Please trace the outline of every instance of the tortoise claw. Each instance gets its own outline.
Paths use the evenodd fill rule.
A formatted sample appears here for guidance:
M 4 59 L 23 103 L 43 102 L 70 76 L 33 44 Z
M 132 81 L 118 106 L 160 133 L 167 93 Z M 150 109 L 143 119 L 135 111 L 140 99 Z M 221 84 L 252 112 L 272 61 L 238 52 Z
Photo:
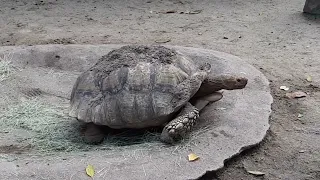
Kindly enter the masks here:
M 161 141 L 170 144 L 172 144 L 182 138 L 186 136 L 188 132 L 190 132 L 196 121 L 199 117 L 199 112 L 195 107 L 191 112 L 187 113 L 176 118 L 167 124 L 163 130 L 161 136 Z

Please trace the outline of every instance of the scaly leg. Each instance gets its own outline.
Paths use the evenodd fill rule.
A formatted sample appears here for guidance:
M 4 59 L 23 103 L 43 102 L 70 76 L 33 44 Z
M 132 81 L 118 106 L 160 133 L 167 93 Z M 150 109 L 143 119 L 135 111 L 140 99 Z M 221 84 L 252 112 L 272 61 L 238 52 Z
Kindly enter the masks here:
M 208 73 L 209 73 L 211 69 L 211 65 L 206 63 L 206 64 L 203 65 L 202 69 L 201 69 L 179 84 L 175 87 L 175 91 L 172 93 L 176 95 L 175 100 L 175 101 L 171 103 L 174 104 L 174 109 L 178 109 L 182 108 L 185 104 L 187 102 L 195 95 L 201 86 L 202 82 L 208 77 Z
M 183 108 L 181 112 L 178 116 L 178 117 L 169 122 L 163 129 L 161 136 L 161 141 L 169 144 L 173 143 L 179 139 L 184 137 L 188 134 L 187 133 L 191 131 L 192 127 L 195 125 L 196 121 L 199 117 L 199 110 L 190 103 L 187 103 Z
M 223 96 L 221 93 L 217 92 L 214 93 L 200 98 L 195 101 L 194 106 L 190 103 L 188 102 L 183 108 L 176 118 L 169 122 L 163 129 L 161 136 L 161 141 L 166 143 L 171 144 L 180 139 L 185 137 L 192 129 L 195 125 L 199 117 L 199 111 L 201 111 L 205 106 L 211 102 L 215 102 L 221 99 Z
M 194 98 L 191 99 L 191 103 L 200 111 L 206 106 L 210 103 L 218 101 L 223 97 L 222 93 L 218 92 L 215 92 L 213 93 L 202 97 Z

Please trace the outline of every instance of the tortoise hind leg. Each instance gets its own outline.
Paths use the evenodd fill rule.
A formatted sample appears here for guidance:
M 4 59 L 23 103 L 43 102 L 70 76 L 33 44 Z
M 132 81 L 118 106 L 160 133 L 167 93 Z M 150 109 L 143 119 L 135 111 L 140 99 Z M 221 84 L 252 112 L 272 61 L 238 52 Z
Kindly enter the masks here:
M 84 135 L 84 141 L 89 144 L 100 144 L 104 139 L 105 133 L 104 135 L 103 127 L 95 124 L 93 123 L 88 123 L 85 128 Z

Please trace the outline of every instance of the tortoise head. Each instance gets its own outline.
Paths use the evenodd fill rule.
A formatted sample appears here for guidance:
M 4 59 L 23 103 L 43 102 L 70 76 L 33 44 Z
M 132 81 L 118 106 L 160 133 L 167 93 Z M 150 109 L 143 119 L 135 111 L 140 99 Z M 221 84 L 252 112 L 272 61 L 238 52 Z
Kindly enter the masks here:
M 228 90 L 243 89 L 247 85 L 248 79 L 244 77 L 235 76 L 231 75 L 225 75 L 213 76 L 209 75 L 204 81 L 198 91 L 194 96 L 195 97 L 202 97 L 211 94 L 215 92 L 223 89 Z
M 229 75 L 221 75 L 223 76 L 216 77 L 216 83 L 221 85 L 221 89 L 232 90 L 236 89 L 240 89 L 244 88 L 247 85 L 248 79 L 244 77 L 235 76 Z

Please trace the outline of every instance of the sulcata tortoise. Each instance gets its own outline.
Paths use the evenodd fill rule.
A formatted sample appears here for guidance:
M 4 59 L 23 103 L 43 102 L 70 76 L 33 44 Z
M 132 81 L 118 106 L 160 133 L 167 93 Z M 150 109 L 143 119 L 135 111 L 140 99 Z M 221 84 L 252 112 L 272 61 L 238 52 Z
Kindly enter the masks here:
M 192 60 L 175 50 L 161 46 L 128 45 L 112 51 L 100 58 L 98 62 L 88 70 L 82 73 L 77 79 L 72 91 L 70 103 L 70 110 L 69 115 L 76 118 L 80 121 L 86 123 L 84 138 L 87 143 L 101 143 L 104 138 L 103 126 L 107 126 L 114 129 L 131 128 L 144 128 L 158 126 L 164 127 L 160 138 L 162 142 L 169 143 L 173 143 L 187 135 L 195 124 L 199 116 L 199 111 L 205 107 L 208 103 L 217 101 L 222 98 L 222 94 L 218 91 L 224 89 L 228 90 L 241 89 L 245 87 L 247 83 L 247 79 L 243 77 L 238 77 L 225 75 L 215 76 L 209 75 L 211 68 L 210 63 L 204 63 L 200 66 L 195 64 Z

